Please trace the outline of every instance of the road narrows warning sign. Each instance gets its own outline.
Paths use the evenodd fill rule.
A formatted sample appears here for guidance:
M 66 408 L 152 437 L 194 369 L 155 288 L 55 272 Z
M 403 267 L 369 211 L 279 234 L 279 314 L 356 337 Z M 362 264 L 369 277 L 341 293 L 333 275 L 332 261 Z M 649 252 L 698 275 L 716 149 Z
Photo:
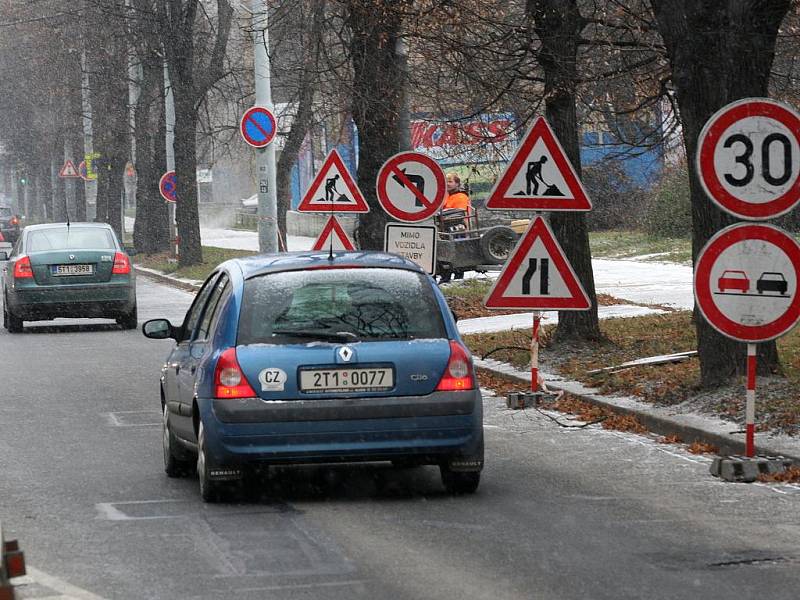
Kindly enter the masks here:
M 519 308 L 534 310 L 587 310 L 591 305 L 588 297 L 549 226 L 542 217 L 537 216 L 517 243 L 503 269 L 484 300 L 485 308 L 496 309 Z
M 429 218 L 437 212 L 445 200 L 446 190 L 445 176 L 438 164 L 431 158 L 418 152 L 401 152 L 389 158 L 383 165 L 379 171 L 376 183 L 376 191 L 379 202 L 386 213 L 392 217 L 405 222 L 418 222 Z
M 335 216 L 331 215 L 319 236 L 312 247 L 315 251 L 332 249 L 334 251 L 353 251 L 357 249 L 352 241 Z
M 800 295 L 797 290 L 800 277 L 800 244 L 780 228 L 763 224 L 739 223 L 723 229 L 710 239 L 698 256 L 694 279 L 694 288 L 698 306 L 708 322 L 722 334 L 734 339 L 751 343 L 771 340 L 789 331 L 800 319 Z
M 361 192 L 338 152 L 334 148 L 327 156 L 312 182 L 306 191 L 298 207 L 298 212 L 339 212 L 362 213 L 369 212 L 369 208 Z
M 486 209 L 506 210 L 511 209 L 545 211 L 591 211 L 592 204 L 570 161 L 546 120 L 538 116 L 525 135 L 506 169 L 492 189 L 486 204 Z

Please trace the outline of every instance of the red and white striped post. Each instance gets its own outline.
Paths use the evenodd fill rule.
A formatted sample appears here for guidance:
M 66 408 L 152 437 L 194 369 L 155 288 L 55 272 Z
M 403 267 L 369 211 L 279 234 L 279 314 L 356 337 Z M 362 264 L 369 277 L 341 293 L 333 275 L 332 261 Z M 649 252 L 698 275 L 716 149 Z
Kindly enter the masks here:
M 539 372 L 538 365 L 539 335 L 541 319 L 541 311 L 533 311 L 533 327 L 531 345 L 531 392 L 537 392 L 539 388 L 538 383 L 538 376 Z
M 756 343 L 747 343 L 747 373 L 746 396 L 746 448 L 745 453 L 747 457 L 751 457 L 755 456 L 754 439 L 755 428 L 754 421 L 755 417 L 756 371 L 757 366 Z

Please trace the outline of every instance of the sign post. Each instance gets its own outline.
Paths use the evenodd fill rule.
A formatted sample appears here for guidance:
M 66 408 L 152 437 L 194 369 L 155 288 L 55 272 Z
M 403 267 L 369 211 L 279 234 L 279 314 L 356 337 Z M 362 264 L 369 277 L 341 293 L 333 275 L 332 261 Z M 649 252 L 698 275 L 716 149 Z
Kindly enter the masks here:
M 756 343 L 775 339 L 792 329 L 800 319 L 800 295 L 797 290 L 800 279 L 800 244 L 791 236 L 773 225 L 740 223 L 725 228 L 712 237 L 698 255 L 694 278 L 694 287 L 698 308 L 709 323 L 723 335 L 747 343 L 746 428 L 746 456 L 754 456 L 754 425 L 756 386 Z
M 587 296 L 549 226 L 538 213 L 525 234 L 519 241 L 484 302 L 486 308 L 528 308 L 534 310 L 531 349 L 531 391 L 535 393 L 539 391 L 538 353 L 542 310 L 588 310 L 591 305 Z M 538 116 L 524 136 L 505 170 L 494 185 L 486 202 L 486 209 L 494 210 L 562 211 L 591 211 L 592 204 L 570 161 L 547 121 Z

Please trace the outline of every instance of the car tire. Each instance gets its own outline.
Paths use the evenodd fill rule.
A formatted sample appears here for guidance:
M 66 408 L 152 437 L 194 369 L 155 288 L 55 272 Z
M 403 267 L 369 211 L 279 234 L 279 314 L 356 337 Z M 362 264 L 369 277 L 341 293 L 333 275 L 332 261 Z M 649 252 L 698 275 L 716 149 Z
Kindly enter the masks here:
M 495 226 L 488 229 L 480 238 L 480 246 L 482 258 L 486 264 L 504 264 L 508 258 L 517 240 L 517 235 L 511 227 L 503 226 Z
M 201 420 L 199 425 L 198 438 L 197 472 L 198 476 L 201 498 L 204 502 L 211 503 L 220 502 L 223 498 L 224 487 L 222 482 L 211 480 L 209 475 L 210 471 L 210 466 L 206 455 L 204 426 Z
M 164 460 L 164 466 L 167 476 L 171 478 L 185 477 L 191 470 L 191 463 L 188 456 L 188 452 L 180 446 L 174 433 L 173 433 L 169 424 L 169 410 L 165 404 L 163 411 L 162 422 L 162 441 Z
M 455 495 L 470 494 L 475 493 L 479 485 L 481 473 L 479 471 L 471 472 L 460 472 L 452 471 L 447 465 L 440 465 L 441 480 L 447 492 Z
M 3 311 L 4 317 L 4 326 L 9 333 L 21 333 L 23 330 L 23 319 L 16 317 L 7 309 L 7 305 L 4 301 L 4 307 Z
M 116 319 L 117 323 L 125 329 L 136 329 L 138 325 L 138 316 L 137 305 L 135 305 L 131 311 Z

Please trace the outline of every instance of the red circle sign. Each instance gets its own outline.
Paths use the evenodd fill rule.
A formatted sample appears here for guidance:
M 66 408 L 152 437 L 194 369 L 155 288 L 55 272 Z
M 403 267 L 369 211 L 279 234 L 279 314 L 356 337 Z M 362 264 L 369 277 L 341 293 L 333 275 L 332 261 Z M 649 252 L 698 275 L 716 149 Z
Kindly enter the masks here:
M 790 107 L 769 99 L 753 98 L 736 101 L 722 108 L 709 119 L 699 137 L 696 158 L 700 182 L 708 195 L 720 208 L 740 218 L 758 220 L 773 218 L 791 210 L 800 199 L 800 115 Z
M 271 111 L 263 107 L 256 106 L 247 110 L 244 114 L 240 122 L 240 132 L 244 140 L 250 145 L 257 148 L 264 148 L 272 142 L 277 132 L 277 127 L 275 117 Z
M 699 307 L 706 320 L 723 335 L 745 342 L 755 342 L 771 340 L 789 331 L 800 319 L 800 295 L 797 290 L 800 277 L 800 244 L 784 231 L 772 225 L 740 223 L 723 229 L 710 239 L 698 256 L 694 279 L 695 296 Z
M 445 176 L 437 162 L 424 154 L 413 152 L 401 152 L 389 158 L 383 165 L 378 174 L 376 185 L 377 196 L 380 204 L 386 213 L 400 221 L 409 222 L 418 222 L 430 218 L 438 211 L 445 199 L 446 187 Z
M 175 170 L 169 171 L 163 174 L 159 182 L 159 190 L 162 197 L 168 202 L 177 202 L 177 180 Z

